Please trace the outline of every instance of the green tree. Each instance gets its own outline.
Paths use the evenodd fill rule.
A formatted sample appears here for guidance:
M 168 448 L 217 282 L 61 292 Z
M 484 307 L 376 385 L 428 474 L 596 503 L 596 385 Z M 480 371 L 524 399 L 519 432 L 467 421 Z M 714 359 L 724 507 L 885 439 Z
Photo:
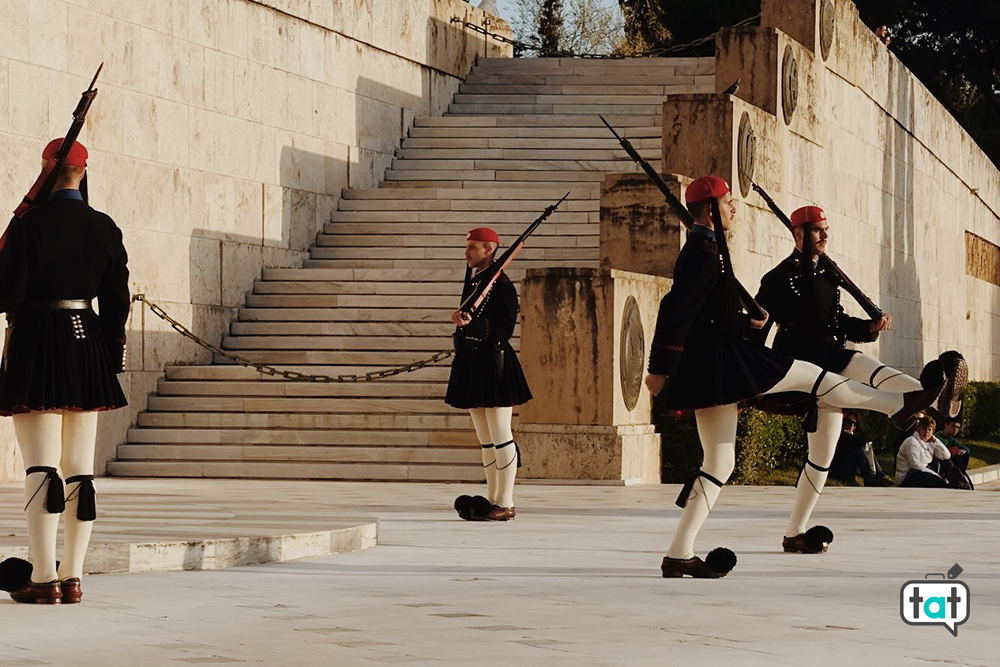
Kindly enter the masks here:
M 551 54 L 559 51 L 562 36 L 563 22 L 563 15 L 562 0 L 543 0 L 538 25 L 538 33 L 540 40 L 540 48 L 543 53 Z

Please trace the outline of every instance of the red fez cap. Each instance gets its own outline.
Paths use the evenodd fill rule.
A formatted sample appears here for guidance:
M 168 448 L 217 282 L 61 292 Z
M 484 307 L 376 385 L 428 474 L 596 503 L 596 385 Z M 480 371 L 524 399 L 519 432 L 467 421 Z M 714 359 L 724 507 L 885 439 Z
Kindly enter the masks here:
M 482 227 L 471 230 L 467 233 L 467 240 L 483 242 L 492 242 L 499 245 L 500 241 L 499 237 L 495 231 L 486 227 Z
M 74 141 L 65 162 L 66 165 L 85 168 L 89 155 L 87 150 L 81 143 Z M 42 156 L 43 160 L 50 160 L 54 158 L 56 153 L 63 142 L 65 138 L 60 138 L 52 140 L 48 143 L 43 151 Z
M 817 206 L 805 206 L 797 209 L 791 214 L 791 225 L 794 228 L 810 223 L 826 221 L 827 217 L 823 209 Z
M 719 177 L 708 175 L 699 178 L 692 182 L 688 187 L 685 194 L 685 200 L 687 204 L 691 204 L 707 200 L 713 198 L 720 198 L 726 195 L 730 190 L 726 182 Z

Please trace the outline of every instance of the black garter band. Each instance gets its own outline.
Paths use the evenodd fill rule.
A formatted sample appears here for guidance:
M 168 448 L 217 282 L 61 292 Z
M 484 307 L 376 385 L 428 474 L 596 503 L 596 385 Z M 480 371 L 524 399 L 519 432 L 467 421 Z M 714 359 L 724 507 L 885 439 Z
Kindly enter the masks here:
M 512 440 L 495 446 L 497 450 L 501 449 L 514 443 L 515 449 L 515 459 L 517 462 L 517 468 L 522 467 L 521 456 L 520 452 L 519 447 L 514 440 Z M 502 470 L 510 466 L 509 462 L 506 466 L 500 467 L 498 466 L 497 470 Z
M 75 495 L 71 494 L 67 500 L 71 500 L 75 497 L 78 498 L 76 517 L 79 521 L 92 521 L 96 520 L 96 493 L 93 481 L 95 475 L 76 475 L 66 479 L 66 484 L 79 482 Z
M 688 498 L 693 489 L 693 486 L 699 477 L 703 477 L 707 479 L 711 482 L 720 487 L 724 486 L 724 483 L 720 481 L 713 476 L 703 471 L 699 470 L 699 472 L 690 479 L 683 487 L 676 501 L 676 506 L 683 508 L 686 506 Z
M 805 464 L 821 472 L 827 472 L 831 469 L 828 467 L 821 467 L 812 462 L 807 458 Z M 821 490 L 816 488 L 815 484 L 809 479 L 808 475 L 805 475 L 807 480 L 817 494 L 822 494 Z M 796 489 L 805 471 L 805 466 L 800 470 L 800 471 L 796 481 Z
M 59 514 L 63 512 L 65 508 L 65 500 L 63 484 L 56 468 L 44 466 L 34 466 L 26 469 L 26 476 L 36 473 L 45 473 L 45 477 L 35 492 L 25 506 L 25 510 L 39 493 L 47 481 L 49 483 L 45 499 L 45 508 L 48 513 L 53 514 Z
M 803 420 L 803 430 L 807 433 L 815 433 L 818 426 L 818 398 L 817 394 L 820 385 L 827 372 L 826 370 L 822 370 L 815 382 L 810 392 L 811 399 L 807 408 L 805 416 Z

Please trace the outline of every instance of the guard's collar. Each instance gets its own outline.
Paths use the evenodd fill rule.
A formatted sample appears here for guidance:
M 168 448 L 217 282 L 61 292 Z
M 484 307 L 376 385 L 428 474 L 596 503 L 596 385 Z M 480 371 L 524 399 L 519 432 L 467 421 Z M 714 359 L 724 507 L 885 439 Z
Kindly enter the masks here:
M 696 224 L 692 226 L 690 233 L 695 234 L 699 234 L 704 236 L 713 243 L 717 243 L 717 238 L 714 230 L 705 226 Z

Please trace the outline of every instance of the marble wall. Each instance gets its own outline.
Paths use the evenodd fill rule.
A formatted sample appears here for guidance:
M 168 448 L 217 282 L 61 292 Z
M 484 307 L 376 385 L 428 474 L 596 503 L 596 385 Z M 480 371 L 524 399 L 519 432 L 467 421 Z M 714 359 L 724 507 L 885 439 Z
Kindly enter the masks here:
M 218 342 L 264 266 L 297 266 L 345 187 L 376 187 L 414 116 L 441 114 L 478 56 L 510 57 L 509 47 L 450 22 L 456 16 L 481 24 L 485 15 L 462 0 L 166 0 L 131 2 L 112 0 L 4 0 L 0 28 L 0 199 L 11 211 L 36 177 L 44 143 L 66 132 L 80 94 L 103 61 L 99 92 L 81 137 L 91 152 L 89 176 L 92 205 L 109 213 L 122 228 L 129 253 L 132 291 L 144 293 L 204 338 Z M 137 305 L 130 327 L 130 359 L 123 380 L 132 408 L 103 416 L 97 468 L 108 460 L 168 363 L 206 363 L 211 357 Z M 10 419 L 0 420 L 0 481 L 13 479 L 19 474 Z M 501 23 L 490 25 L 495 33 L 509 30 Z

